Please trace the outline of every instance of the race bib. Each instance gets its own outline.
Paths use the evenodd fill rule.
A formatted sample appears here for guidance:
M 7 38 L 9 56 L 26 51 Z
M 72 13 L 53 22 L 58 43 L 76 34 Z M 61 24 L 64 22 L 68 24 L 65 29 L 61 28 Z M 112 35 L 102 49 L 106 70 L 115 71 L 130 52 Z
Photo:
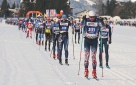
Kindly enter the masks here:
M 67 26 L 68 26 L 68 23 L 60 23 L 60 25 Z
M 46 29 L 45 31 L 46 33 L 50 33 L 50 29 Z
M 87 21 L 86 26 L 96 26 L 94 27 L 98 26 L 98 23 L 94 22 L 88 22 Z
M 42 24 L 40 27 L 39 25 L 39 28 L 43 28 Z
M 107 37 L 108 36 L 108 32 L 104 31 L 102 31 L 102 35 L 103 37 Z
M 62 27 L 62 30 L 66 30 L 68 28 L 66 27 Z
M 88 28 L 87 31 L 88 34 L 96 34 L 97 30 L 97 28 Z
M 77 30 L 81 29 L 79 28 L 81 27 L 77 25 L 75 28 Z
M 58 32 L 59 28 L 60 27 L 54 27 L 53 30 L 57 30 Z

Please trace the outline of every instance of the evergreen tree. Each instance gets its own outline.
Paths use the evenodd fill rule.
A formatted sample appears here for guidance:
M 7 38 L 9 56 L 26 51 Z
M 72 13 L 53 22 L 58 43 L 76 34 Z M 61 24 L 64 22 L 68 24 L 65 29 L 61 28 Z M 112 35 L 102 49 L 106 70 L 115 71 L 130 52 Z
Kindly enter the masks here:
M 11 8 L 14 9 L 15 9 L 16 5 L 15 2 L 14 2 Z
M 106 14 L 109 15 L 110 15 L 110 4 L 109 0 L 107 0 L 107 1 L 106 5 L 107 3 L 106 10 L 107 10 Z
M 136 4 L 131 2 L 130 0 L 128 3 L 127 1 L 124 5 L 123 9 L 119 12 L 119 16 L 124 19 L 133 18 L 135 18 L 136 10 Z
M 19 16 L 24 16 L 25 17 L 27 12 L 32 10 L 33 8 L 32 2 L 31 4 L 29 0 L 23 0 L 23 2 L 21 4 L 20 9 L 21 7 L 20 11 Z
M 8 5 L 7 0 L 3 0 L 1 6 L 1 12 L 2 10 L 1 15 L 4 16 L 4 14 L 6 18 L 9 14 L 8 8 L 10 8 L 9 3 Z

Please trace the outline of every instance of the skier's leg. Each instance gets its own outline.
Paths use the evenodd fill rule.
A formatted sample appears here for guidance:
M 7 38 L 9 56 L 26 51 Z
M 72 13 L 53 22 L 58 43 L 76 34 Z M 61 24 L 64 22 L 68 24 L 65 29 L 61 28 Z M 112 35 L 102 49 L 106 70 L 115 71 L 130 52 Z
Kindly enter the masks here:
M 75 32 L 75 44 L 76 42 L 76 36 L 77 32 Z
M 47 39 L 48 36 L 46 32 L 45 34 L 45 38 L 46 36 L 45 43 L 45 52 L 47 49 L 47 41 L 48 37 Z
M 92 60 L 92 64 L 93 68 L 92 75 L 94 78 L 97 78 L 96 74 L 97 76 L 96 72 L 96 68 L 97 64 L 96 58 L 97 48 L 98 41 L 97 40 L 95 41 L 94 42 L 91 46 L 91 52 Z
M 42 32 L 41 37 L 42 45 L 44 45 L 44 34 Z
M 55 57 L 55 50 L 56 44 L 55 33 L 53 36 L 53 57 Z
M 37 40 L 38 44 L 39 46 L 40 44 L 40 39 L 41 35 L 42 34 L 38 33 L 38 42 Z
M 30 35 L 31 39 L 32 37 L 32 28 L 29 29 Z
M 58 43 L 59 34 L 56 39 L 57 43 L 57 59 L 59 59 L 59 41 Z
M 38 45 L 38 28 L 36 31 L 36 42 Z
M 63 42 L 63 37 L 59 37 L 58 39 L 59 45 L 59 63 L 62 64 L 62 59 L 61 56 L 62 58 L 62 54 Z
M 109 47 L 109 44 L 107 43 L 104 44 L 105 49 L 105 53 L 106 63 L 106 67 L 110 67 L 108 66 L 109 56 L 108 51 Z M 108 41 L 107 40 L 107 42 L 108 42 Z
M 78 44 L 80 41 L 80 32 L 78 32 Z
M 50 52 L 50 46 L 51 42 L 52 38 L 51 40 L 52 35 L 49 34 L 49 40 L 48 38 L 49 42 L 48 45 L 49 43 L 49 47 L 48 48 Z
M 102 41 L 100 45 L 99 43 L 99 65 L 101 69 L 102 67 L 102 58 L 103 48 L 103 44 Z M 101 44 L 102 44 L 102 45 L 101 46 Z
M 85 58 L 84 62 L 85 72 L 85 77 L 88 77 L 89 72 L 88 68 L 89 64 L 90 50 L 90 44 L 89 43 L 85 38 L 84 43 L 84 47 L 85 51 L 84 49 L 85 53 Z
M 65 55 L 65 63 L 68 64 L 68 45 L 69 41 L 68 36 L 65 36 L 64 39 L 64 43 Z
M 28 33 L 29 29 L 27 27 L 26 35 L 26 39 L 28 37 Z

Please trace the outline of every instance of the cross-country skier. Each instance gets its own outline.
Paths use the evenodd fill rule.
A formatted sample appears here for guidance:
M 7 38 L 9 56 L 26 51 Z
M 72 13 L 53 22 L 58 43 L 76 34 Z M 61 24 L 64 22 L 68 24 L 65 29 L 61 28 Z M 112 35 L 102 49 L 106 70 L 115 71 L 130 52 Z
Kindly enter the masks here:
M 98 42 L 98 38 L 99 30 L 100 28 L 98 24 L 99 24 L 99 21 L 96 17 L 96 15 L 94 11 L 89 11 L 89 18 L 85 18 L 82 22 L 83 22 L 83 27 L 85 27 L 84 34 L 85 34 L 84 41 L 85 58 L 84 62 L 85 70 L 85 77 L 87 77 L 88 79 L 89 72 L 88 68 L 89 64 L 90 50 L 91 49 L 92 66 L 93 67 L 92 74 L 93 78 L 97 78 L 96 69 L 97 62 L 96 59 L 97 46 Z
M 30 38 L 32 38 L 32 31 L 33 25 L 31 21 L 30 20 L 27 24 L 26 37 L 27 39 L 30 35 Z
M 37 43 L 38 39 L 38 31 L 39 23 L 42 21 L 40 20 L 41 16 L 39 15 L 38 14 L 37 19 L 35 22 L 35 26 L 36 38 L 36 44 L 38 44 L 38 41 Z
M 53 26 L 50 20 L 50 17 L 47 17 L 47 21 L 45 23 L 45 38 L 46 36 L 45 43 L 45 51 L 47 51 L 47 41 L 48 43 L 48 49 L 50 52 L 50 47 L 52 35 L 52 28 Z
M 100 65 L 99 65 L 101 69 L 102 67 L 102 58 L 103 46 L 104 44 L 105 51 L 106 65 L 107 68 L 110 68 L 108 64 L 109 56 L 108 52 L 109 44 L 111 44 L 111 33 L 112 35 L 111 31 L 111 27 L 107 24 L 107 20 L 104 19 L 104 21 L 103 19 L 104 25 L 101 31 L 102 33 L 101 34 L 103 35 L 100 35 L 100 39 L 101 37 L 102 39 L 103 40 L 99 39 L 99 41 L 100 41 L 102 45 L 99 44 L 99 50 L 100 48 L 99 55 L 99 61 Z M 101 49 L 102 49 L 102 50 L 101 51 Z
M 62 20 L 59 22 L 60 34 L 58 41 L 59 43 L 59 62 L 62 66 L 62 52 L 63 46 L 64 44 L 65 56 L 65 64 L 68 65 L 69 65 L 68 62 L 68 44 L 69 40 L 68 36 L 68 32 L 70 24 L 70 21 L 67 20 L 67 17 L 64 13 L 62 16 Z
M 58 47 L 59 45 L 58 45 L 58 38 L 59 38 L 60 30 L 59 30 L 59 25 L 56 18 L 56 19 L 53 27 L 53 57 L 55 59 L 55 58 L 58 58 L 58 54 L 59 54 L 59 47 Z M 55 54 L 55 48 L 56 48 L 56 46 L 57 46 L 57 54 Z M 56 45 L 57 44 L 57 45 Z
M 44 42 L 44 35 L 43 30 L 44 32 L 44 26 L 42 16 L 39 15 L 38 18 L 41 18 L 37 20 L 36 23 L 37 30 L 38 36 L 37 44 L 40 45 L 41 45 L 42 42 L 42 45 L 45 45 L 43 44 Z M 36 37 L 37 37 L 37 36 L 36 35 Z
M 75 31 L 75 45 L 77 43 L 76 40 L 76 36 L 78 33 L 78 45 L 80 41 L 80 35 L 81 23 L 79 19 L 74 21 L 76 22 L 75 23 L 73 27 L 75 29 L 72 31 Z

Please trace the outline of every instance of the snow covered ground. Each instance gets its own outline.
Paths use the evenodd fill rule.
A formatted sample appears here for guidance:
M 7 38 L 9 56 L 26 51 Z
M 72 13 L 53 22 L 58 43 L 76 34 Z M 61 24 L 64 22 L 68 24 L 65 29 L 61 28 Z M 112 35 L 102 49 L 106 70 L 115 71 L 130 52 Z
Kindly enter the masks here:
M 85 79 L 84 76 L 84 68 L 83 61 L 84 63 L 84 58 L 82 55 L 81 66 L 80 75 L 78 75 L 79 62 L 80 46 L 79 44 L 75 44 L 75 59 L 74 61 L 73 56 L 72 37 L 71 32 L 69 32 L 70 34 L 69 39 L 70 37 L 69 46 L 69 62 L 70 66 L 63 65 L 63 66 L 59 65 L 58 60 L 54 60 L 51 56 L 50 58 L 50 52 L 45 52 L 43 46 L 39 48 L 40 47 L 35 44 L 35 40 L 31 39 L 26 39 L 25 37 L 25 33 L 21 31 L 19 31 L 17 26 L 7 25 L 3 23 L 0 23 L 0 85 L 136 85 L 136 72 L 135 74 L 136 68 L 136 37 L 136 28 L 134 27 L 126 27 L 114 26 L 113 39 L 112 38 L 113 43 L 110 46 L 109 54 L 110 56 L 109 66 L 110 64 L 111 69 L 109 69 L 105 68 L 105 58 L 104 61 L 104 77 L 102 77 L 102 71 L 99 67 L 99 61 L 97 64 L 97 75 L 99 79 L 99 81 L 92 79 L 91 70 L 92 70 L 91 59 L 90 60 L 90 64 L 89 68 L 90 72 L 89 76 L 90 80 Z M 63 64 L 64 62 L 64 54 L 63 56 Z M 97 55 L 97 62 L 98 60 L 98 53 Z

